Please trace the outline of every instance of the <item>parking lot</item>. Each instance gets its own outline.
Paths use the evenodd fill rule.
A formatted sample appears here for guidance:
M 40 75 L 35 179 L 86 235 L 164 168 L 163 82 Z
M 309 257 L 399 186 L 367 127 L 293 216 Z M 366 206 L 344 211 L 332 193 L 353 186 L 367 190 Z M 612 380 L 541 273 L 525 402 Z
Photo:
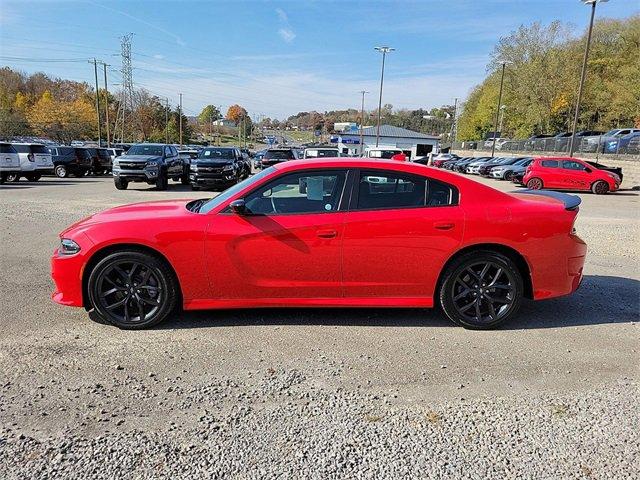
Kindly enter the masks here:
M 281 478 L 349 478 L 458 476 L 468 478 L 632 478 L 640 470 L 639 407 L 640 230 L 638 192 L 626 190 L 603 196 L 584 194 L 576 230 L 589 246 L 583 287 L 573 296 L 541 302 L 526 302 L 516 320 L 495 331 L 469 331 L 453 326 L 437 310 L 317 309 L 213 311 L 177 314 L 158 328 L 146 331 L 124 331 L 92 321 L 84 310 L 61 307 L 50 301 L 49 260 L 63 228 L 90 214 L 115 205 L 168 198 L 201 198 L 214 193 L 194 191 L 172 182 L 166 192 L 138 183 L 118 192 L 109 177 L 43 178 L 40 182 L 3 185 L 1 191 L 0 324 L 0 478 L 71 477 L 106 478 L 124 474 L 192 478 L 202 475 L 238 478 L 268 477 L 278 473 Z M 504 190 L 514 190 L 513 183 L 481 180 Z

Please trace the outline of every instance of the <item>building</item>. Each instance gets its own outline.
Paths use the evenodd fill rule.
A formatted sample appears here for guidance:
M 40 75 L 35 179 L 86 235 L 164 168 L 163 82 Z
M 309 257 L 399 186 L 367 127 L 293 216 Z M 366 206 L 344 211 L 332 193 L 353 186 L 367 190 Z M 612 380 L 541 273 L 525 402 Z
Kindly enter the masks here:
M 381 125 L 378 146 L 383 148 L 396 149 L 411 152 L 411 158 L 428 155 L 431 152 L 437 152 L 439 148 L 440 136 L 429 135 L 390 125 Z M 360 130 L 339 135 L 335 135 L 330 138 L 331 143 L 336 143 L 341 153 L 345 154 L 358 156 L 376 146 L 376 140 L 377 126 L 362 129 L 363 145 L 360 145 Z
M 232 127 L 230 128 L 236 127 L 236 123 L 231 120 L 225 119 L 219 119 L 212 122 L 213 127 L 214 126 L 225 127 Z
M 343 133 L 357 131 L 358 127 L 356 123 L 352 122 L 336 122 L 333 126 L 333 131 Z

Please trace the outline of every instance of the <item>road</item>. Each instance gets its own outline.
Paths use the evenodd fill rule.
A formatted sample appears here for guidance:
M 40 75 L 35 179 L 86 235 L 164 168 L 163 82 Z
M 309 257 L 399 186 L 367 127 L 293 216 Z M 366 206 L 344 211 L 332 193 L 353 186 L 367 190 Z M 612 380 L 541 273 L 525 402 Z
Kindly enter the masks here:
M 601 197 L 585 193 L 576 229 L 589 246 L 584 285 L 574 296 L 541 302 L 525 302 L 518 318 L 498 331 L 475 332 L 453 327 L 437 310 L 321 309 L 216 311 L 178 314 L 157 329 L 130 333 L 92 321 L 84 310 L 61 307 L 50 302 L 49 258 L 57 244 L 57 233 L 76 220 L 105 208 L 132 202 L 171 198 L 192 198 L 207 195 L 176 184 L 164 193 L 136 183 L 126 191 L 116 191 L 109 178 L 47 179 L 35 184 L 20 183 L 1 188 L 0 324 L 0 478 L 124 478 L 128 476 L 186 478 L 203 475 L 226 478 L 338 478 L 465 477 L 628 478 L 640 472 L 638 428 L 640 290 L 638 192 L 625 191 Z M 512 185 L 482 179 L 501 189 L 512 189 Z

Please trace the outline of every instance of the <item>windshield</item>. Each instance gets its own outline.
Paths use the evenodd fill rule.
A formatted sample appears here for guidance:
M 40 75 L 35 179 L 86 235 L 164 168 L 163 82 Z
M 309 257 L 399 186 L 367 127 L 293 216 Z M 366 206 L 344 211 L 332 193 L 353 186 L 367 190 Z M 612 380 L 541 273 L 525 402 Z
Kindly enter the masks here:
M 264 158 L 264 159 L 268 160 L 269 159 L 284 159 L 282 160 L 294 159 L 294 154 L 290 151 L 274 151 L 270 150 L 265 153 Z
M 201 151 L 198 156 L 199 159 L 208 159 L 213 160 L 220 159 L 224 159 L 226 160 L 234 158 L 234 154 L 232 149 L 224 148 L 206 148 Z
M 605 136 L 614 136 L 617 132 L 618 134 L 619 129 L 614 129 L 605 133 Z
M 237 193 L 251 185 L 258 182 L 275 171 L 275 167 L 270 167 L 248 178 L 224 191 L 217 196 L 209 200 L 201 206 L 198 212 L 201 213 L 207 213 L 220 205 L 225 203 Z
M 311 149 L 305 151 L 305 157 L 308 158 L 333 157 L 338 157 L 338 149 Z
M 143 155 L 162 156 L 163 152 L 163 147 L 156 145 L 134 145 L 127 151 L 127 155 Z

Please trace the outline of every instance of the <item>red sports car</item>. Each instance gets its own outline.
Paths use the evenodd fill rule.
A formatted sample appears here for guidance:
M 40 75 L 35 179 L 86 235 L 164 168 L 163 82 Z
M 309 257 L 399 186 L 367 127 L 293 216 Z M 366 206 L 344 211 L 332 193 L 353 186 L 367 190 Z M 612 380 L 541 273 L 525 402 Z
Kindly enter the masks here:
M 569 157 L 549 158 L 535 158 L 528 167 L 522 182 L 530 189 L 537 190 L 545 188 L 567 190 L 590 190 L 596 194 L 604 194 L 618 190 L 621 180 L 617 174 L 594 167 L 581 160 Z
M 52 275 L 57 287 L 52 299 L 61 304 L 93 309 L 99 317 L 119 327 L 133 329 L 148 327 L 165 319 L 177 306 L 189 310 L 220 308 L 287 307 L 432 307 L 438 303 L 453 322 L 468 328 L 489 329 L 514 316 L 523 298 L 544 299 L 568 294 L 579 288 L 587 246 L 573 231 L 580 198 L 556 192 L 522 192 L 510 195 L 455 174 L 407 162 L 365 159 L 324 159 L 285 162 L 264 170 L 210 199 L 158 201 L 112 208 L 78 222 L 60 234 L 61 241 L 52 258 Z

